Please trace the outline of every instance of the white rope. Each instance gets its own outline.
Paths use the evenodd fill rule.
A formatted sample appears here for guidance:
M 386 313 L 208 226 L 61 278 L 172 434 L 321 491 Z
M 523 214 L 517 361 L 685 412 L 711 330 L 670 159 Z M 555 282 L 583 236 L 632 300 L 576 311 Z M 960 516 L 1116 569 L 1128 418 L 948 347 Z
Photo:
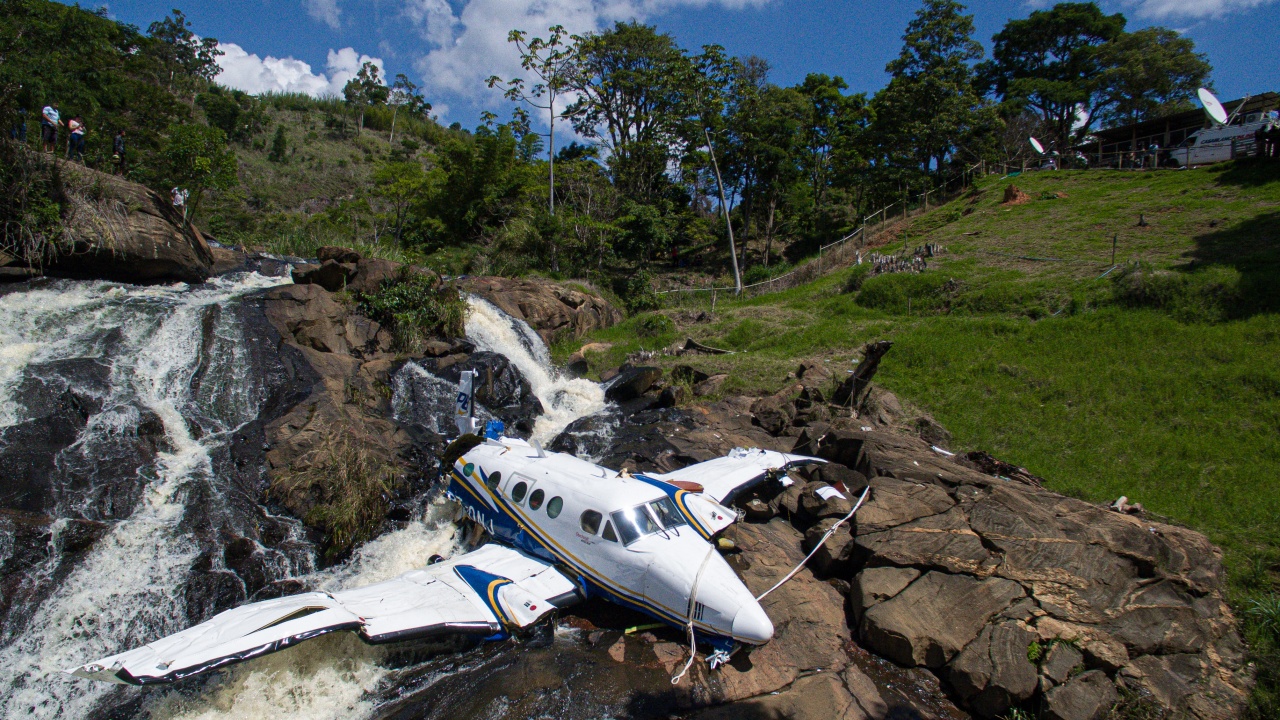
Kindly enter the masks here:
M 840 526 L 853 517 L 864 501 L 870 490 L 870 486 L 868 485 L 851 511 L 828 530 L 801 563 L 796 566 L 791 572 L 776 584 L 756 598 L 757 602 L 761 600 L 795 576 Z
M 693 584 L 687 609 L 687 625 L 690 641 L 690 652 L 689 657 L 681 672 L 671 678 L 671 685 L 677 685 L 691 667 L 696 657 L 696 639 L 694 631 L 694 622 L 693 618 L 696 605 L 696 600 L 701 578 L 711 556 L 717 551 L 713 544 L 704 558 Z

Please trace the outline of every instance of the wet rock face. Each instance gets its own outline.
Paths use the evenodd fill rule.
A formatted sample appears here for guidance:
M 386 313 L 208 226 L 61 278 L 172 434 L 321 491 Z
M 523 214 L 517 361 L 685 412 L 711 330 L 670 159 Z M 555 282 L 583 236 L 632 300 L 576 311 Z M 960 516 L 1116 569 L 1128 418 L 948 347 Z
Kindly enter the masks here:
M 533 393 L 528 382 L 504 355 L 486 351 L 475 351 L 466 356 L 465 362 L 456 362 L 452 356 L 422 359 L 419 363 L 425 370 L 442 379 L 454 384 L 460 382 L 462 370 L 474 370 L 480 374 L 472 381 L 476 402 L 503 422 L 509 428 L 526 435 L 532 431 L 533 421 L 544 411 L 541 402 Z
M 461 289 L 481 296 L 513 317 L 525 321 L 540 334 L 549 346 L 558 338 L 565 336 L 577 338 L 594 330 L 611 326 L 623 320 L 622 313 L 597 295 L 590 294 L 542 279 L 525 278 L 477 277 L 460 282 Z

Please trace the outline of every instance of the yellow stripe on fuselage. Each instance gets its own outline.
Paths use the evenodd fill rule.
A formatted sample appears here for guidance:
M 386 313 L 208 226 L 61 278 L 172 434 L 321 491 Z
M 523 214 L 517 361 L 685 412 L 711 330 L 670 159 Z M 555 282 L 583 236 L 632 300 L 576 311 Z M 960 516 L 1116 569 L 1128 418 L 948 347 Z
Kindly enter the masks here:
M 657 615 L 662 616 L 677 625 L 683 625 L 688 622 L 688 618 L 669 608 L 643 596 L 638 596 L 627 588 L 616 583 L 570 552 L 553 538 L 544 536 L 519 508 L 486 484 L 481 483 L 481 487 L 494 501 L 496 505 L 552 554 L 590 577 L 614 595 L 648 608 Z M 695 621 L 694 626 L 716 634 L 723 634 L 706 623 Z M 451 471 L 460 478 L 474 496 L 475 492 L 465 477 L 455 467 Z M 460 458 L 458 462 L 466 464 L 465 458 Z M 514 513 L 508 506 L 515 509 Z

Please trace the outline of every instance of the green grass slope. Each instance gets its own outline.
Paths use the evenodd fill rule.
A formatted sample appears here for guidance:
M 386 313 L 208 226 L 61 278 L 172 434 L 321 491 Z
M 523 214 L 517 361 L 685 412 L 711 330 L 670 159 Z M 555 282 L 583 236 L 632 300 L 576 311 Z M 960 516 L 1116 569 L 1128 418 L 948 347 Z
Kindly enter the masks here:
M 973 193 L 916 219 L 882 253 L 901 253 L 930 242 L 946 248 L 925 273 L 867 276 L 865 264 L 784 292 L 738 301 L 720 299 L 710 322 L 686 308 L 639 316 L 588 339 L 615 343 L 611 351 L 593 358 L 593 368 L 605 368 L 637 349 L 658 349 L 686 336 L 741 352 L 728 356 L 659 358 L 657 363 L 689 363 L 731 374 L 725 392 L 775 391 L 802 358 L 826 360 L 838 371 L 848 370 L 862 343 L 879 338 L 896 342 L 876 380 L 932 415 L 951 431 L 958 449 L 983 449 L 1043 476 L 1058 491 L 1101 503 L 1125 494 L 1151 511 L 1204 531 L 1225 550 L 1236 604 L 1259 663 L 1258 717 L 1276 717 L 1280 636 L 1280 349 L 1280 174 L 1275 166 L 1245 164 L 1188 171 L 1126 172 L 1046 172 L 983 182 Z M 1011 181 L 1031 199 L 1020 204 L 1001 203 Z M 1113 237 L 1118 268 L 1110 269 Z

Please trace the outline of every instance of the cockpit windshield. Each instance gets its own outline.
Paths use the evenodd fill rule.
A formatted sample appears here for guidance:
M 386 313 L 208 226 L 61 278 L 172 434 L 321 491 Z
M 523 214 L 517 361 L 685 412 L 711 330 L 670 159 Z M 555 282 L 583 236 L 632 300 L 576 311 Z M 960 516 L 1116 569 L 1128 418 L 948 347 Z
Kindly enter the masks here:
M 649 506 L 655 516 L 665 529 L 671 529 L 688 524 L 684 516 L 678 511 L 670 497 L 664 497 L 658 500 L 650 502 Z
M 687 523 L 670 498 L 664 497 L 660 499 L 638 505 L 632 508 L 611 513 L 614 523 L 624 545 L 629 545 L 642 537 L 676 528 Z

